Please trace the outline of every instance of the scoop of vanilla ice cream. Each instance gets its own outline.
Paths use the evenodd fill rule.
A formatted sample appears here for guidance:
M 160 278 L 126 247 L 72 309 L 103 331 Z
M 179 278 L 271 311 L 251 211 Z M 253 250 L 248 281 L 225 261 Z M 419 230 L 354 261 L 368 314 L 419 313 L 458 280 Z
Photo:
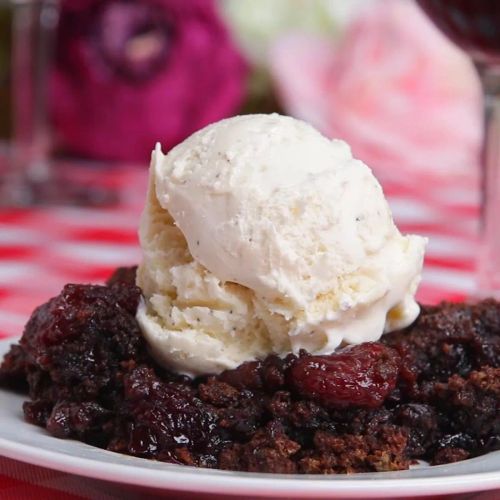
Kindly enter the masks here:
M 402 236 L 394 224 L 391 213 L 380 186 L 368 167 L 352 157 L 349 147 L 342 141 L 328 139 L 302 121 L 274 114 L 238 116 L 204 127 L 164 156 L 158 146 L 153 153 L 148 196 L 140 227 L 140 240 L 144 256 L 138 271 L 138 283 L 145 297 L 136 317 L 156 359 L 171 369 L 190 375 L 217 373 L 271 353 L 283 354 L 303 348 L 312 353 L 329 353 L 342 343 L 359 343 L 379 339 L 383 332 L 407 326 L 420 312 L 414 296 L 420 277 L 426 240 L 418 236 Z

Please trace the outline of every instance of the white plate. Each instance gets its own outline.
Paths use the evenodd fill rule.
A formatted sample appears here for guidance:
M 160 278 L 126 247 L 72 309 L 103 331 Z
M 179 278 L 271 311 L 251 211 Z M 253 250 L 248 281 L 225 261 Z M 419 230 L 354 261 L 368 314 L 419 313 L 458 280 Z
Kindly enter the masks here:
M 208 470 L 162 463 L 109 452 L 73 440 L 62 440 L 51 437 L 42 429 L 24 422 L 21 407 L 25 397 L 0 389 L 0 454 L 15 459 L 37 465 L 93 478 L 159 489 L 218 494 L 231 494 L 241 496 L 291 497 L 306 498 L 381 498 L 469 492 L 500 488 L 500 452 L 491 453 L 484 456 L 450 465 L 417 468 L 409 471 L 322 476 L 272 475 Z M 4 354 L 12 341 L 0 341 L 0 357 Z

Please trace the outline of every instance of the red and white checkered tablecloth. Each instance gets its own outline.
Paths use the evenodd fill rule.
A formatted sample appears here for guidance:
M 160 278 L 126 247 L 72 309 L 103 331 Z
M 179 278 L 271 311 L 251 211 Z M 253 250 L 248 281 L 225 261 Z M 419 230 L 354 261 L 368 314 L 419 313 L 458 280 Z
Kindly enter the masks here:
M 124 169 L 104 174 L 103 181 L 113 185 L 120 192 L 122 201 L 117 207 L 102 209 L 68 207 L 4 210 L 0 212 L 0 337 L 20 335 L 24 324 L 33 308 L 59 292 L 66 282 L 101 282 L 118 266 L 138 263 L 140 256 L 137 237 L 138 220 L 145 194 L 147 172 L 143 169 Z M 428 236 L 429 242 L 423 279 L 418 296 L 419 301 L 433 303 L 443 299 L 461 300 L 474 290 L 474 258 L 477 249 L 478 207 L 477 178 L 419 178 L 378 173 L 401 231 L 418 233 Z M 136 494 L 118 486 L 39 468 L 0 458 L 0 498 L 70 499 L 75 498 L 136 498 Z M 500 498 L 500 492 L 489 494 L 483 499 Z

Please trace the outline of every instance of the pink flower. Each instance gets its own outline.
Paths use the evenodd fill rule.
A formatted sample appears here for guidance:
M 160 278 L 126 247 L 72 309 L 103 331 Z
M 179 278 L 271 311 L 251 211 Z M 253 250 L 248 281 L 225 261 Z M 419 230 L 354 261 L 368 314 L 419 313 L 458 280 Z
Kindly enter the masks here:
M 233 44 L 212 0 L 146 0 L 134 2 L 123 0 L 66 0 L 62 6 L 55 67 L 52 73 L 50 111 L 58 139 L 63 148 L 77 154 L 100 159 L 146 162 L 155 141 L 160 141 L 166 150 L 199 128 L 236 112 L 244 98 L 247 69 L 244 61 Z
M 292 35 L 279 41 L 273 49 L 271 56 L 271 69 L 283 103 L 288 112 L 311 122 L 329 136 L 342 138 L 352 146 L 354 154 L 376 169 L 390 168 L 408 172 L 412 169 L 441 174 L 473 172 L 477 164 L 481 139 L 480 87 L 472 65 L 465 56 L 441 35 L 412 2 L 398 0 L 385 0 L 366 11 L 350 28 L 340 46 L 335 47 L 332 41 L 320 38 Z

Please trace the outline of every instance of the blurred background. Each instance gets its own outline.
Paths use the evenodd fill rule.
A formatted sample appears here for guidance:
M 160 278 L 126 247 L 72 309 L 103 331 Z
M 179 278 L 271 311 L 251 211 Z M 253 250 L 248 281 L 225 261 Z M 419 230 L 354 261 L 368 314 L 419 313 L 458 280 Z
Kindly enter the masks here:
M 328 136 L 342 138 L 351 145 L 354 153 L 381 175 L 388 169 L 393 175 L 467 176 L 476 173 L 481 137 L 480 85 L 467 56 L 449 42 L 411 0 L 59 0 L 0 0 L 0 127 L 1 153 L 0 176 L 4 182 L 24 170 L 39 180 L 48 175 L 47 158 L 77 159 L 101 165 L 131 164 L 146 167 L 156 140 L 167 150 L 205 124 L 239 113 L 278 112 L 306 119 Z
M 344 139 L 351 145 L 354 155 L 368 163 L 381 182 L 400 230 L 430 236 L 419 300 L 426 302 L 462 299 L 474 291 L 479 211 L 479 161 L 482 137 L 482 102 L 480 82 L 470 58 L 445 37 L 413 0 L 0 0 L 0 334 L 19 334 L 33 308 L 57 293 L 66 282 L 102 282 L 117 266 L 136 264 L 141 258 L 136 232 L 145 196 L 149 158 L 156 141 L 167 151 L 200 127 L 229 116 L 244 113 L 277 112 L 305 119 L 326 135 Z M 498 2 L 463 0 L 463 5 L 495 6 Z M 478 25 L 488 27 L 489 14 L 479 18 Z

